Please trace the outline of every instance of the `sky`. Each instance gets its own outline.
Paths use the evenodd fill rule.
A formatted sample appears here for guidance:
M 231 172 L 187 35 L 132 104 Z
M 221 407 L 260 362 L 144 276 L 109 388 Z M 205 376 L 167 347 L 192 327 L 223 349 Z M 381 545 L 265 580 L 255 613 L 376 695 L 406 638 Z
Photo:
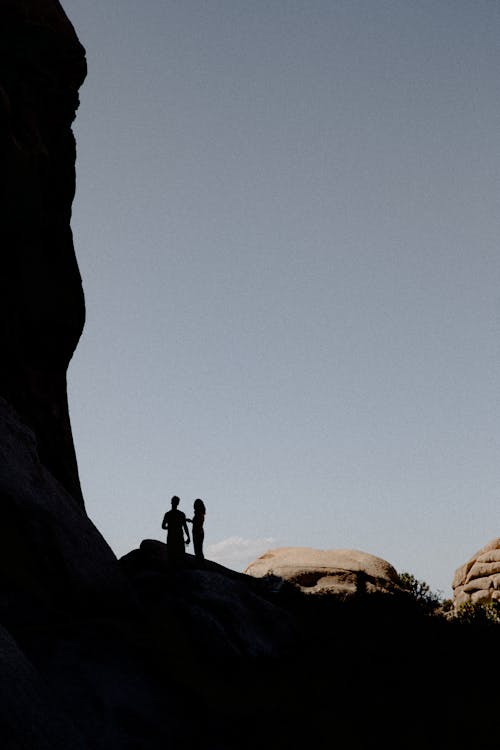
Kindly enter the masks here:
M 175 493 L 189 518 L 197 496 L 206 502 L 205 556 L 238 570 L 273 547 L 353 548 L 378 556 L 449 598 L 455 569 L 499 533 L 500 463 L 500 259 L 499 254 L 500 4 L 492 0 L 181 0 L 61 0 L 87 53 L 88 71 L 74 128 L 77 141 L 77 186 L 71 223 L 86 299 L 87 323 L 68 372 L 70 413 L 87 512 L 119 558 L 147 539 L 165 539 L 160 523 Z

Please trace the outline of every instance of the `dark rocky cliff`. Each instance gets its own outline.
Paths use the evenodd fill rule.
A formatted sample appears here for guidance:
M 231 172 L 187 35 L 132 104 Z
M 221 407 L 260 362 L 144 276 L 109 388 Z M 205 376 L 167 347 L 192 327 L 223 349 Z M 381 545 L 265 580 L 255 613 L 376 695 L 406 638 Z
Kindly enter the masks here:
M 0 10 L 0 197 L 1 214 L 0 341 L 1 346 L 0 393 L 18 412 L 35 433 L 41 460 L 78 503 L 83 504 L 68 412 L 66 385 L 66 370 L 83 329 L 85 310 L 81 280 L 74 251 L 70 224 L 72 203 L 75 191 L 75 142 L 71 127 L 79 103 L 78 90 L 86 75 L 85 52 L 63 10 L 57 0 L 3 0 Z

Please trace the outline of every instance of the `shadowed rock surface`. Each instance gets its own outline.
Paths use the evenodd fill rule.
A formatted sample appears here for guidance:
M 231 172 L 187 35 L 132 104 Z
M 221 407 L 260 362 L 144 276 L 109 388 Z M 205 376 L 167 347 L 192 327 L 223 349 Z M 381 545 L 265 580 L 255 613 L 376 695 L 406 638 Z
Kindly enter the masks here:
M 233 571 L 209 560 L 198 560 L 192 555 L 186 554 L 185 567 L 171 570 L 166 562 L 166 544 L 155 540 L 144 540 L 138 549 L 131 552 L 120 559 L 120 565 L 133 582 L 135 590 L 139 593 L 143 606 L 149 608 L 156 619 L 166 612 L 170 613 L 177 612 L 182 619 L 184 631 L 190 635 L 200 659 L 210 654 L 212 659 L 217 653 L 223 660 L 229 655 L 251 657 L 284 657 L 290 654 L 298 644 L 299 632 L 295 618 L 286 610 L 271 602 L 273 588 L 266 583 L 255 581 L 244 574 Z
M 86 75 L 85 53 L 69 21 L 57 0 L 3 0 L 0 9 L 0 193 L 1 217 L 0 330 L 1 361 L 0 368 L 0 393 L 19 413 L 36 434 L 41 460 L 78 503 L 83 504 L 68 412 L 66 385 L 66 370 L 83 329 L 85 313 L 82 285 L 74 251 L 70 222 L 75 186 L 75 142 L 71 127 L 79 103 L 78 90 Z
M 133 599 L 113 552 L 77 502 L 52 475 L 41 462 L 34 433 L 20 421 L 17 413 L 0 397 L 0 499 L 2 511 L 2 522 L 0 526 L 0 572 L 1 588 L 0 611 L 4 622 L 18 610 L 21 617 L 41 622 L 50 617 L 53 610 L 63 609 L 67 612 L 87 611 L 90 606 L 111 607 L 119 603 L 120 607 L 132 607 Z

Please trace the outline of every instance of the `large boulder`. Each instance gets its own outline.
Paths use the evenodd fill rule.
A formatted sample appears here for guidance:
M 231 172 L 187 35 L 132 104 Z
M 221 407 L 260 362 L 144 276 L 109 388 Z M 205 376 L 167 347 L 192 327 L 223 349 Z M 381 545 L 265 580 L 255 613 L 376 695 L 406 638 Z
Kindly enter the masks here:
M 394 567 L 383 559 L 363 551 L 347 549 L 322 550 L 304 547 L 285 547 L 268 551 L 247 566 L 244 572 L 249 575 L 260 577 L 272 576 L 291 582 L 305 593 L 314 594 L 332 593 L 349 595 L 358 592 L 393 592 L 400 589 L 398 575 Z
M 452 584 L 454 605 L 455 609 L 468 602 L 486 602 L 494 600 L 500 600 L 500 538 L 495 538 L 479 550 L 465 563 L 456 570 Z
M 0 11 L 0 248 L 1 262 L 0 285 L 0 395 L 8 401 L 35 432 L 42 461 L 76 501 L 83 505 L 67 403 L 66 370 L 83 329 L 85 310 L 81 279 L 74 251 L 70 220 L 75 187 L 75 141 L 71 127 L 79 102 L 78 90 L 86 75 L 85 52 L 71 24 L 57 0 L 2 0 Z

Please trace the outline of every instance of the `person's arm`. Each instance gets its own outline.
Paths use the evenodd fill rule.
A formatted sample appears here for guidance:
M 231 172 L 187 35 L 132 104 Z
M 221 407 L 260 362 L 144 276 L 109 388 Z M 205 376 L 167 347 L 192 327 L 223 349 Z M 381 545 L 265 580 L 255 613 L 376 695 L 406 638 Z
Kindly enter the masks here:
M 162 529 L 166 529 L 168 525 L 167 519 L 167 515 L 166 513 L 163 519 L 162 525 Z
M 190 543 L 190 537 L 189 530 L 187 524 L 187 519 L 185 519 L 183 523 L 183 527 L 186 535 L 186 538 L 185 543 L 188 544 Z

